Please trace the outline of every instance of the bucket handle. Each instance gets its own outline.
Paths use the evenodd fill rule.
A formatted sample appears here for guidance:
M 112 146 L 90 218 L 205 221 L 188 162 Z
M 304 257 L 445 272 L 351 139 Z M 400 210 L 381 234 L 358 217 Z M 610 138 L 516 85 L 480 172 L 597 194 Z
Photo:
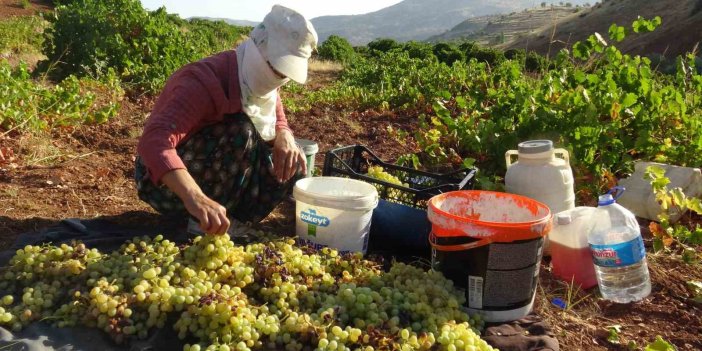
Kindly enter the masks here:
M 567 164 L 570 164 L 569 156 L 569 152 L 565 149 L 561 148 L 558 148 L 554 149 L 554 155 L 558 155 L 558 154 L 562 155 L 563 159 L 565 160 Z
M 512 156 L 517 155 L 518 157 L 518 150 L 508 150 L 505 154 L 506 163 L 506 167 L 509 168 L 512 164 Z
M 431 231 L 429 237 L 429 241 L 431 246 L 436 249 L 440 251 L 447 251 L 451 252 L 468 250 L 487 245 L 492 243 L 492 239 L 490 235 L 480 240 L 468 243 L 453 245 L 440 245 L 436 243 L 436 237 L 433 231 Z

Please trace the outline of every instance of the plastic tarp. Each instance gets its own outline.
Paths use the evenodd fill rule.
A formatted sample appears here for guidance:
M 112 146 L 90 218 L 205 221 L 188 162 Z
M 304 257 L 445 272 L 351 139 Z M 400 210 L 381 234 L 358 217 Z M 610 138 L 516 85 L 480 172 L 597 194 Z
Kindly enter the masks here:
M 178 339 L 175 331 L 167 327 L 159 330 L 145 340 L 132 341 L 129 345 L 121 346 L 115 344 L 103 331 L 93 328 L 78 327 L 70 328 L 55 328 L 48 322 L 36 322 L 19 332 L 12 332 L 0 326 L 0 350 L 5 351 L 159 351 L 177 351 L 182 350 L 183 341 Z M 125 228 L 105 220 L 98 219 L 83 221 L 76 219 L 65 219 L 57 225 L 36 232 L 26 233 L 19 236 L 12 248 L 0 253 L 0 266 L 5 266 L 19 248 L 29 245 L 36 245 L 44 243 L 58 244 L 80 239 L 88 248 L 96 248 L 104 252 L 114 251 L 126 241 L 136 236 L 166 234 L 168 239 L 179 243 L 187 241 L 191 236 L 186 230 L 186 226 L 174 226 L 175 221 L 164 221 L 163 225 Z M 536 316 L 530 316 L 525 320 L 488 328 L 485 333 L 487 341 L 494 345 L 499 345 L 502 351 L 558 350 L 558 343 L 550 329 L 540 322 L 534 327 Z M 235 238 L 235 241 L 247 242 L 250 238 Z M 505 331 L 527 330 L 531 333 L 513 332 Z

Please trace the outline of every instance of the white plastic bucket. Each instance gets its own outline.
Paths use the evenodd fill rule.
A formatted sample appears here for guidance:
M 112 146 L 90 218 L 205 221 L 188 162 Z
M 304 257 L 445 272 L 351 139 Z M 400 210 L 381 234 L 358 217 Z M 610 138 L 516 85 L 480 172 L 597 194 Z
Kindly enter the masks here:
M 293 190 L 293 195 L 296 201 L 296 233 L 300 240 L 319 248 L 327 246 L 343 252 L 366 252 L 373 210 L 378 204 L 378 194 L 376 188 L 369 184 L 358 180 L 335 177 L 311 177 L 297 181 Z

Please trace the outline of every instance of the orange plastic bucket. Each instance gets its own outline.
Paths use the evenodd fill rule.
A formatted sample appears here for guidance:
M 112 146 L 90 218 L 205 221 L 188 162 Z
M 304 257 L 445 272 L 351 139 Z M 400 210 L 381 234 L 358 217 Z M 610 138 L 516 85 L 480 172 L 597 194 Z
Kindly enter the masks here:
M 432 225 L 431 242 L 433 246 L 445 251 L 454 251 L 470 249 L 495 242 L 508 242 L 531 239 L 545 236 L 551 229 L 551 214 L 548 206 L 530 198 L 513 194 L 488 191 L 473 191 L 467 190 L 450 192 L 438 195 L 430 199 L 428 209 L 428 216 Z M 481 239 L 470 244 L 452 245 L 437 245 L 434 239 L 438 237 L 460 237 L 465 236 Z
M 530 198 L 514 194 L 486 191 L 467 191 L 450 192 L 438 195 L 429 200 L 427 212 L 432 228 L 429 241 L 432 247 L 432 263 L 435 269 L 440 270 L 459 287 L 466 290 L 466 305 L 470 311 L 482 313 L 487 322 L 504 322 L 518 319 L 527 315 L 532 307 L 543 246 L 543 238 L 551 230 L 552 216 L 548 206 Z

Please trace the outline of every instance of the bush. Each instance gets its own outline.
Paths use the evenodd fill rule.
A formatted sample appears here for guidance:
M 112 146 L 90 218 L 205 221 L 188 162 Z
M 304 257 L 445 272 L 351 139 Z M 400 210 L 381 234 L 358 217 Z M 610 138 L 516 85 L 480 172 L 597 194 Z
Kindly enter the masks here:
M 172 20 L 181 26 L 185 26 L 190 36 L 190 42 L 196 46 L 196 55 L 203 56 L 209 53 L 225 51 L 230 50 L 254 28 L 248 26 L 242 27 L 230 25 L 223 21 L 213 21 L 201 19 L 192 19 L 186 22 L 182 22 L 176 15 Z
M 466 59 L 470 60 L 471 58 L 475 59 L 479 62 L 484 62 L 492 66 L 493 66 L 505 60 L 505 56 L 503 52 L 499 50 L 491 48 L 483 48 L 475 46 L 473 50 L 466 54 Z
M 318 49 L 319 58 L 341 62 L 348 62 L 356 56 L 354 49 L 346 39 L 336 35 L 332 35 L 320 45 Z
M 26 17 L 14 17 L 7 19 L 0 20 L 0 55 L 11 53 L 17 54 L 22 53 L 37 53 L 41 51 L 43 37 L 36 33 L 43 31 L 46 26 L 46 21 L 36 16 L 30 16 Z
M 382 39 L 377 39 L 367 44 L 367 47 L 371 50 L 382 52 L 388 52 L 394 49 L 400 48 L 402 46 L 398 42 L 392 39 L 386 38 L 380 38 Z
M 459 48 L 453 45 L 446 43 L 439 43 L 433 46 L 433 52 L 439 61 L 451 66 L 454 62 L 463 60 L 465 57 L 463 53 Z
M 372 55 L 370 49 L 366 46 L 357 46 L 353 48 L 356 55 L 366 58 L 371 57 Z
M 470 57 L 470 53 L 474 50 L 479 47 L 476 43 L 472 42 L 464 42 L 459 45 L 459 48 L 466 58 Z
M 525 70 L 532 72 L 539 72 L 549 68 L 549 60 L 535 52 L 531 51 L 526 55 L 525 64 Z
M 521 62 L 525 59 L 526 55 L 526 51 L 522 49 L 509 49 L 504 52 L 504 55 L 507 59 Z
M 403 45 L 402 50 L 407 52 L 410 58 L 419 59 L 431 59 L 435 57 L 432 46 L 430 44 L 413 41 L 409 41 Z
M 31 79 L 30 72 L 26 64 L 21 64 L 14 68 L 5 60 L 0 60 L 0 130 L 14 130 L 37 132 L 49 129 L 53 127 L 104 122 L 117 114 L 123 94 L 119 81 L 111 70 L 101 82 L 87 78 L 78 79 L 74 76 L 70 76 L 58 85 L 48 85 Z
M 175 15 L 166 14 L 165 7 L 148 13 L 138 0 L 85 0 L 58 6 L 50 20 L 53 24 L 45 33 L 44 53 L 48 59 L 40 64 L 39 71 L 50 71 L 51 77 L 60 80 L 72 74 L 100 76 L 109 68 L 113 68 L 122 79 L 138 90 L 154 92 L 160 89 L 170 74 L 182 66 L 219 50 L 232 47 L 236 38 L 243 33 L 243 29 L 220 23 L 207 23 L 203 21 L 186 22 Z

